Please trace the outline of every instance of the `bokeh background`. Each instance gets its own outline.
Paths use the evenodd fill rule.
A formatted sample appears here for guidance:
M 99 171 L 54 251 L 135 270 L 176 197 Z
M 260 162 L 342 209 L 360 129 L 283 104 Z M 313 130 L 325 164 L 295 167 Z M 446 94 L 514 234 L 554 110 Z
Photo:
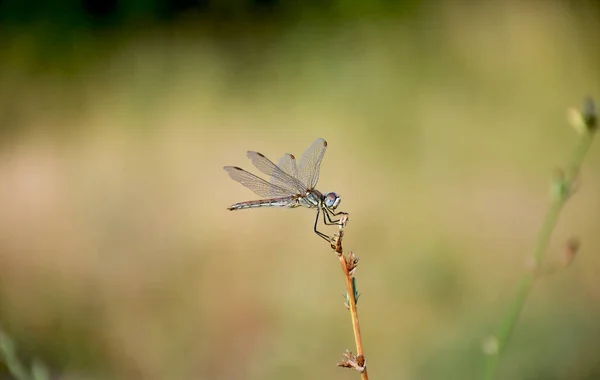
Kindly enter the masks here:
M 0 325 L 16 342 L 24 362 L 39 356 L 59 379 L 352 379 L 359 375 L 335 366 L 345 348 L 354 349 L 349 315 L 343 305 L 344 284 L 338 261 L 324 242 L 312 233 L 313 212 L 301 208 L 228 212 L 225 207 L 257 196 L 230 179 L 221 167 L 229 164 L 251 169 L 245 150 L 258 150 L 274 160 L 287 152 L 299 155 L 318 136 L 329 141 L 318 188 L 342 194 L 340 209 L 351 213 L 344 246 L 358 254 L 359 316 L 372 379 L 477 379 L 483 368 L 482 341 L 495 330 L 512 297 L 545 210 L 553 171 L 567 159 L 578 137 L 565 120 L 567 107 L 579 105 L 584 95 L 600 95 L 600 8 L 597 2 L 521 1 L 467 3 L 435 1 L 363 1 L 293 2 L 273 0 L 185 1 L 3 1 L 0 9 Z M 500 379 L 600 379 L 600 148 L 595 145 L 583 167 L 581 187 L 565 209 L 546 256 L 548 266 L 560 258 L 569 237 L 580 237 L 583 246 L 573 265 L 538 280 L 500 365 Z

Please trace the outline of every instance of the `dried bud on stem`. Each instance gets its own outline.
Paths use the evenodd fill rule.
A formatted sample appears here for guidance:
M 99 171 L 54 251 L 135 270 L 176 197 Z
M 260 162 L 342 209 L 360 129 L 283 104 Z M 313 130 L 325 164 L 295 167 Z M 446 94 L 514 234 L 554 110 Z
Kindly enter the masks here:
M 366 361 L 363 355 L 359 355 L 355 356 L 351 351 L 347 350 L 343 355 L 345 359 L 338 363 L 337 362 L 337 366 L 347 368 L 352 368 L 360 373 L 364 373 L 366 369 Z

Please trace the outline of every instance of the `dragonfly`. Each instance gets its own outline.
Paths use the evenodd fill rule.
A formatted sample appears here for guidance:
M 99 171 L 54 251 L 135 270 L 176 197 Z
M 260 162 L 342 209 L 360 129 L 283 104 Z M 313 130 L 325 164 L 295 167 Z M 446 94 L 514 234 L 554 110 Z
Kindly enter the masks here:
M 313 231 L 319 236 L 329 242 L 331 238 L 317 229 L 320 214 L 322 213 L 324 225 L 338 225 L 343 217 L 335 218 L 347 213 L 335 211 L 341 201 L 341 197 L 334 192 L 323 193 L 315 189 L 319 176 L 320 165 L 327 147 L 327 142 L 321 138 L 317 138 L 304 152 L 298 162 L 294 155 L 287 153 L 275 164 L 261 153 L 248 150 L 247 155 L 257 169 L 271 178 L 269 182 L 237 166 L 225 166 L 224 168 L 231 178 L 251 190 L 264 199 L 240 202 L 229 206 L 228 211 L 257 208 L 278 207 L 294 208 L 302 206 L 317 211 Z

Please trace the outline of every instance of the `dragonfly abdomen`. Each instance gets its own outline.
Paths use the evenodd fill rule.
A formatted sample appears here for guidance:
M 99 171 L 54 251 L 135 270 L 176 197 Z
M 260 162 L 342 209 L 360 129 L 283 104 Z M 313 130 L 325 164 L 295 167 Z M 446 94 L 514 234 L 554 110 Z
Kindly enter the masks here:
M 296 199 L 286 198 L 279 198 L 277 199 L 268 199 L 249 201 L 241 202 L 234 204 L 227 209 L 230 210 L 237 210 L 254 208 L 269 207 L 287 207 L 291 208 L 299 206 Z

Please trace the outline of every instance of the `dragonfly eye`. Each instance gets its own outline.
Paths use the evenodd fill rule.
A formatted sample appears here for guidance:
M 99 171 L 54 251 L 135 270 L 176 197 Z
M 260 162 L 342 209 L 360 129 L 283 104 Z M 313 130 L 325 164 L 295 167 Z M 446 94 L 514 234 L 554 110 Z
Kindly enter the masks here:
M 334 209 L 338 206 L 341 200 L 341 199 L 336 193 L 332 192 L 326 194 L 325 199 L 325 205 L 327 208 Z

